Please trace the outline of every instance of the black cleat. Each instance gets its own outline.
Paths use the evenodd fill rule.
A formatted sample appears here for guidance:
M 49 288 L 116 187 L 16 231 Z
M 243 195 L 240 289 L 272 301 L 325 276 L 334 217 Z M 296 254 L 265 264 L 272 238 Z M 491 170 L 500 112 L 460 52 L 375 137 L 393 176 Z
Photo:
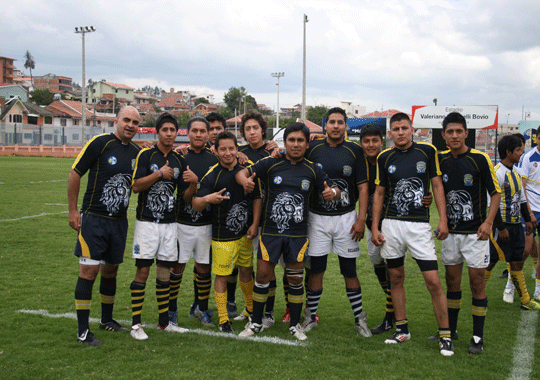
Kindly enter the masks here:
M 469 354 L 476 354 L 474 355 L 480 354 L 483 350 L 483 339 L 477 336 L 473 336 L 471 339 L 470 344 L 468 351 Z
M 230 322 L 231 321 L 228 321 L 224 323 L 219 325 L 219 331 L 222 332 L 232 334 L 234 334 L 234 331 Z
M 120 325 L 118 322 L 113 319 L 109 322 L 105 323 L 100 322 L 100 324 L 99 328 L 102 330 L 117 332 L 124 331 L 128 331 L 128 329 Z
M 377 335 L 386 332 L 390 331 L 393 327 L 393 323 L 389 321 L 385 318 L 381 323 L 381 324 L 371 329 L 372 336 L 373 335 Z
M 103 343 L 102 342 L 95 338 L 94 334 L 87 329 L 84 333 L 78 336 L 77 339 L 80 343 L 91 346 L 101 345 Z

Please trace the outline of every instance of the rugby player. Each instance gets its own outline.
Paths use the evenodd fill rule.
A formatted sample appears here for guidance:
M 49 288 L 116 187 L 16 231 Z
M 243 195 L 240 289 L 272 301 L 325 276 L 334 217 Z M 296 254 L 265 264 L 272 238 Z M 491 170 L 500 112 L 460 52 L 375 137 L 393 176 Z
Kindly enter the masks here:
M 243 292 L 246 306 L 246 312 L 251 315 L 253 308 L 253 252 L 251 240 L 257 238 L 262 206 L 262 194 L 259 187 L 252 194 L 245 193 L 243 187 L 236 182 L 235 174 L 247 166 L 239 164 L 236 157 L 238 148 L 236 137 L 230 132 L 224 131 L 217 136 L 215 146 L 219 161 L 201 180 L 200 187 L 192 201 L 193 209 L 198 212 L 210 205 L 212 216 L 212 271 L 216 275 L 214 289 L 216 303 L 219 316 L 219 331 L 233 333 L 227 310 L 227 279 L 237 264 L 240 268 L 240 286 Z
M 95 136 L 85 146 L 76 159 L 69 176 L 68 185 L 69 225 L 79 233 L 74 253 L 79 259 L 79 275 L 75 290 L 75 300 L 78 324 L 77 341 L 87 345 L 97 345 L 102 344 L 89 329 L 89 318 L 92 296 L 92 288 L 98 273 L 101 273 L 100 290 L 102 313 L 100 329 L 110 331 L 128 331 L 112 318 L 115 295 L 118 266 L 123 261 L 128 225 L 126 214 L 131 190 L 131 178 L 136 158 L 141 148 L 131 141 L 138 130 L 140 116 L 135 108 L 129 106 L 121 109 L 114 121 L 115 129 L 114 133 Z M 77 209 L 77 204 L 81 178 L 89 169 L 89 179 L 81 210 Z
M 367 315 L 363 310 L 362 292 L 356 269 L 356 260 L 360 253 L 358 241 L 363 238 L 368 201 L 368 183 L 366 161 L 362 150 L 358 144 L 348 141 L 344 138 L 347 127 L 347 115 L 343 109 L 336 107 L 327 111 L 326 118 L 326 139 L 311 141 L 305 157 L 324 170 L 341 192 L 341 199 L 327 201 L 319 193 L 312 193 L 309 205 L 308 234 L 310 245 L 306 259 L 306 267 L 309 263 L 310 273 L 307 294 L 307 311 L 303 327 L 305 333 L 317 326 L 316 314 L 323 291 L 323 277 L 327 267 L 328 254 L 332 251 L 338 255 L 341 273 L 345 281 L 345 290 L 353 311 L 355 329 L 363 336 L 368 337 L 372 335 L 367 323 Z M 359 211 L 357 216 L 355 206 L 359 200 Z
M 531 310 L 540 310 L 540 304 L 533 300 L 528 293 L 523 273 L 523 255 L 525 243 L 524 230 L 520 220 L 522 215 L 526 223 L 526 233 L 531 234 L 533 227 L 522 185 L 521 177 L 513 164 L 518 163 L 523 152 L 523 146 L 518 138 L 512 135 L 502 137 L 498 144 L 498 149 L 501 161 L 495 168 L 496 175 L 501 191 L 501 200 L 498 213 L 494 224 L 496 229 L 490 239 L 490 262 L 485 273 L 486 284 L 497 261 L 502 260 L 510 263 L 510 271 L 513 283 L 520 297 L 522 309 Z
M 158 142 L 153 148 L 143 150 L 138 154 L 133 177 L 132 188 L 135 193 L 139 193 L 132 253 L 135 260 L 136 270 L 135 280 L 131 283 L 132 321 L 131 336 L 138 340 L 144 340 L 148 338 L 141 325 L 141 315 L 145 297 L 145 289 L 151 266 L 155 258 L 156 264 L 156 293 L 159 315 L 158 327 L 167 332 L 183 332 L 188 331 L 169 322 L 170 268 L 175 267 L 178 261 L 177 234 L 177 229 L 175 221 L 175 199 L 174 194 L 178 181 L 182 179 L 182 173 L 186 168 L 185 161 L 172 149 L 178 130 L 178 124 L 176 118 L 168 113 L 162 113 L 156 121 L 156 127 Z
M 267 185 L 262 233 L 259 239 L 256 282 L 253 289 L 254 307 L 252 319 L 238 336 L 250 336 L 259 332 L 264 328 L 262 324 L 263 312 L 269 290 L 269 283 L 280 256 L 284 256 L 289 287 L 290 326 L 289 332 L 299 340 L 307 339 L 299 322 L 302 308 L 304 291 L 302 280 L 305 254 L 308 247 L 307 229 L 308 201 L 312 191 L 322 192 L 325 200 L 329 201 L 340 198 L 341 192 L 318 166 L 304 159 L 304 155 L 309 145 L 309 129 L 302 123 L 292 123 L 285 129 L 284 134 L 286 152 L 285 157 L 279 158 L 268 157 L 241 171 L 235 177 L 248 193 L 254 190 L 255 184 L 253 175 L 263 180 Z
M 405 305 L 404 272 L 404 257 L 408 248 L 419 266 L 431 296 L 440 336 L 439 347 L 442 355 L 449 356 L 454 354 L 448 321 L 447 301 L 438 276 L 437 257 L 429 219 L 429 209 L 422 204 L 422 199 L 428 191 L 430 182 L 440 219 L 436 231 L 437 239 L 444 240 L 448 235 L 446 208 L 444 192 L 436 149 L 430 144 L 413 142 L 412 137 L 414 130 L 407 114 L 397 113 L 390 120 L 389 136 L 393 141 L 395 146 L 382 152 L 377 159 L 377 167 L 376 188 L 373 201 L 372 228 L 372 240 L 375 245 L 382 246 L 381 254 L 387 264 L 391 282 L 391 291 L 396 321 L 396 329 L 393 335 L 384 342 L 390 344 L 400 343 L 410 339 Z M 380 231 L 379 224 L 384 202 L 386 206 Z
M 179 252 L 178 264 L 172 269 L 171 280 L 171 290 L 169 310 L 169 320 L 175 323 L 177 322 L 177 296 L 186 264 L 193 256 L 195 263 L 196 273 L 194 279 L 195 301 L 191 306 L 189 316 L 199 318 L 204 326 L 214 326 L 211 317 L 211 312 L 208 308 L 208 300 L 211 288 L 210 253 L 212 230 L 212 216 L 208 207 L 200 212 L 192 209 L 191 200 L 197 190 L 198 183 L 211 167 L 218 163 L 217 157 L 213 155 L 206 146 L 208 137 L 209 123 L 204 117 L 194 117 L 188 123 L 188 136 L 190 143 L 188 153 L 182 156 L 186 160 L 187 167 L 183 174 L 183 180 L 188 186 L 183 193 L 179 191 L 177 198 L 177 213 L 176 217 Z
M 450 149 L 439 155 L 440 166 L 446 198 L 446 206 L 449 228 L 449 237 L 442 242 L 442 264 L 445 265 L 449 324 L 452 340 L 457 340 L 457 321 L 462 302 L 461 281 L 464 261 L 467 263 L 472 298 L 473 332 L 468 352 L 472 354 L 480 354 L 483 350 L 483 331 L 488 302 L 485 291 L 485 269 L 489 263 L 489 237 L 501 198 L 499 185 L 490 159 L 486 154 L 468 147 L 465 143 L 468 133 L 466 120 L 460 113 L 451 112 L 444 118 L 442 136 Z M 489 193 L 490 199 L 489 211 L 486 217 L 487 197 Z M 431 340 L 439 340 L 436 334 Z

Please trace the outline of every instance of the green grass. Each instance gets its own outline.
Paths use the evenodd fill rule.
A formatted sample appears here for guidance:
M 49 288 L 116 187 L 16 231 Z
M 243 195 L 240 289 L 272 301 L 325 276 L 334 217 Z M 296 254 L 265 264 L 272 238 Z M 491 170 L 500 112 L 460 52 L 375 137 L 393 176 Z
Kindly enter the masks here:
M 406 263 L 407 311 L 413 340 L 397 346 L 384 345 L 384 340 L 389 334 L 364 339 L 354 331 L 352 313 L 345 292 L 336 257 L 330 256 L 319 313 L 322 322 L 310 332 L 307 345 L 291 346 L 190 333 L 170 334 L 147 328 L 148 341 L 136 341 L 126 333 L 101 332 L 96 323 L 91 323 L 92 330 L 104 344 L 97 347 L 83 346 L 76 341 L 77 325 L 75 319 L 47 317 L 16 312 L 21 309 L 44 310 L 54 314 L 74 313 L 74 291 L 78 270 L 78 260 L 73 256 L 76 234 L 67 223 L 67 178 L 73 159 L 22 157 L 0 157 L 0 292 L 2 296 L 0 312 L 0 379 L 83 379 L 88 378 L 141 379 L 162 378 L 283 379 L 342 379 L 351 378 L 374 379 L 469 379 L 474 378 L 505 379 L 510 374 L 520 312 L 518 300 L 512 305 L 502 302 L 503 281 L 495 276 L 503 270 L 503 264 L 496 267 L 487 289 L 489 306 L 485 329 L 485 352 L 479 356 L 468 356 L 467 350 L 472 331 L 470 292 L 467 281 L 463 282 L 463 305 L 458 326 L 460 340 L 455 343 L 455 355 L 449 359 L 440 355 L 436 343 L 426 341 L 437 329 L 429 295 L 414 260 L 408 259 Z M 378 324 L 384 315 L 384 297 L 368 259 L 364 240 L 358 270 L 370 327 Z M 115 319 L 131 320 L 130 285 L 135 273 L 131 250 L 136 199 L 132 198 L 129 216 L 131 224 L 124 263 L 119 271 Z M 212 331 L 217 329 L 203 328 L 186 314 L 192 301 L 192 261 L 187 267 L 179 298 L 179 323 L 182 327 Z M 157 309 L 154 292 L 155 276 L 152 272 L 148 284 L 142 318 L 146 324 L 157 324 Z M 274 336 L 292 341 L 286 326 L 279 321 L 271 330 L 263 332 L 260 336 Z M 95 284 L 91 317 L 100 317 L 99 286 Z M 280 319 L 285 307 L 279 279 L 276 303 L 276 317 Z M 526 262 L 527 285 L 532 291 L 531 264 Z M 540 365 L 535 362 L 531 378 L 539 378 Z M 432 224 L 437 225 L 437 212 L 433 205 Z M 242 295 L 237 289 L 237 302 L 242 308 Z M 244 327 L 237 322 L 233 325 L 237 333 Z M 39 214 L 49 214 L 38 217 L 10 220 Z M 538 339 L 530 350 L 540 348 Z M 210 305 L 215 310 L 212 295 Z M 80 199 L 85 188 L 84 179 Z M 279 267 L 278 278 L 283 274 Z

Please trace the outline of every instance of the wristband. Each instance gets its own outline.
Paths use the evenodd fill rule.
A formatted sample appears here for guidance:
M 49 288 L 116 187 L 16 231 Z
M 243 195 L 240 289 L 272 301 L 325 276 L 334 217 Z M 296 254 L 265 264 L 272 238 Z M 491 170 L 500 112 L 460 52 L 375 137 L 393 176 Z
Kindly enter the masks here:
M 159 169 L 159 170 L 161 174 L 161 178 L 163 178 L 163 174 L 162 169 Z
M 337 192 L 335 188 L 331 188 L 334 194 L 334 197 L 337 196 Z

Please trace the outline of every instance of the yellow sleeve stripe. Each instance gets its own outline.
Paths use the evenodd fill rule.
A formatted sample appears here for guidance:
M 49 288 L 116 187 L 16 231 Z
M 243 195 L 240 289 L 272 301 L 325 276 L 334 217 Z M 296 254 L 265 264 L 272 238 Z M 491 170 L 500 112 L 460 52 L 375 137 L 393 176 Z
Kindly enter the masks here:
M 97 135 L 90 139 L 87 143 L 83 148 L 77 157 L 73 165 L 72 164 L 72 169 L 75 169 L 76 166 L 84 154 L 88 146 L 97 138 L 109 134 L 99 134 L 101 135 Z
M 140 155 L 144 152 L 152 148 L 143 148 L 138 154 L 136 158 L 136 161 L 134 169 L 132 176 L 132 181 L 131 185 L 132 187 L 136 180 L 135 178 L 135 175 L 137 171 L 139 160 Z

